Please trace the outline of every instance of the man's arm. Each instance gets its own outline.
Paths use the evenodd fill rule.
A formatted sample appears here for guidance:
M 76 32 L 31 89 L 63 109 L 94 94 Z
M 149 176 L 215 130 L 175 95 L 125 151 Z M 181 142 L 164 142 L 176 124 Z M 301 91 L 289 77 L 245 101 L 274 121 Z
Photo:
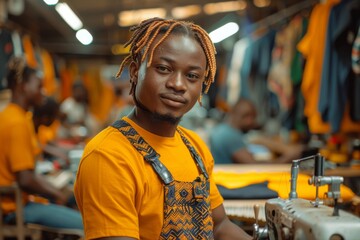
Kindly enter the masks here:
M 287 163 L 291 162 L 296 159 L 300 158 L 302 153 L 305 147 L 301 144 L 296 144 L 286 143 L 278 139 L 269 138 L 269 137 L 264 136 L 262 137 L 258 137 L 251 140 L 252 144 L 253 143 L 262 145 L 266 147 L 272 152 L 280 156 L 273 162 L 276 163 Z
M 221 203 L 221 205 L 213 210 L 212 215 L 213 213 L 214 229 L 214 237 L 215 239 L 228 240 L 237 240 L 235 239 L 244 240 L 250 240 L 253 238 L 252 237 L 239 227 L 230 221 L 225 212 L 224 206 Z
M 232 161 L 235 163 L 252 163 L 250 164 L 258 163 L 254 158 L 252 154 L 245 148 L 247 147 L 243 147 L 232 154 Z
M 16 176 L 17 184 L 18 182 L 20 188 L 26 192 L 32 194 L 38 194 L 43 196 L 46 197 L 54 199 L 58 204 L 65 204 L 67 200 L 66 196 L 59 190 L 57 189 L 49 183 L 43 178 L 39 175 L 36 175 L 34 171 L 32 170 L 25 170 L 17 172 L 16 171 Z

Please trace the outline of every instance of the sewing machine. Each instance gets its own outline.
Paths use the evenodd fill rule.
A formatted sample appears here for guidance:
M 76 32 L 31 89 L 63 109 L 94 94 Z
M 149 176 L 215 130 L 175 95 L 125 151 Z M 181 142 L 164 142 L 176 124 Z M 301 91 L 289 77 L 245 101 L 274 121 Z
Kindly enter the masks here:
M 324 159 L 320 154 L 292 161 L 291 172 L 291 180 L 290 178 L 291 187 L 288 199 L 277 198 L 268 200 L 265 205 L 266 224 L 264 228 L 259 227 L 258 220 L 258 216 L 259 206 L 254 207 L 256 222 L 253 227 L 253 238 L 257 240 L 263 239 L 278 240 L 360 240 L 360 218 L 338 208 L 338 200 L 340 197 L 340 186 L 343 181 L 343 177 L 335 176 L 324 176 Z M 300 164 L 300 162 L 314 160 L 314 174 L 309 180 L 309 184 L 316 186 L 316 195 L 314 201 L 307 200 L 298 198 L 296 190 L 297 186 L 297 180 Z M 328 191 L 326 194 L 327 198 L 333 200 L 333 207 L 327 206 L 318 198 L 318 188 L 324 185 L 328 185 Z

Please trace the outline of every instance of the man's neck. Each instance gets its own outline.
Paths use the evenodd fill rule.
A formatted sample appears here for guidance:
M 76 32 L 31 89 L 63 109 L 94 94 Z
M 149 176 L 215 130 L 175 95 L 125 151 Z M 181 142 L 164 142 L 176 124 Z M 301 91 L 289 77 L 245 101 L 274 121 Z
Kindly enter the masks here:
M 135 107 L 133 111 L 128 115 L 129 118 L 137 124 L 146 130 L 154 134 L 165 137 L 173 137 L 175 134 L 178 123 L 171 123 L 168 121 L 155 118 L 154 117 L 152 113 L 143 110 L 137 107 Z
M 19 106 L 25 110 L 26 111 L 30 110 L 29 109 L 29 105 L 26 102 L 24 98 L 20 96 L 17 97 L 16 94 L 14 94 L 11 100 L 11 102 Z

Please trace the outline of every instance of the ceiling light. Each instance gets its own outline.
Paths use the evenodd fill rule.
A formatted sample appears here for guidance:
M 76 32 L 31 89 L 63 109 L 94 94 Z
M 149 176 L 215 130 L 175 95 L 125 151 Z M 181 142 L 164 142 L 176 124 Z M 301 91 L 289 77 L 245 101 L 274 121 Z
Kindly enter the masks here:
M 238 32 L 239 28 L 238 24 L 237 24 L 233 22 L 230 22 L 213 31 L 209 34 L 210 37 L 214 44 L 220 42 Z
M 55 8 L 56 10 L 64 20 L 72 29 L 76 31 L 82 28 L 83 26 L 82 22 L 81 21 L 68 5 L 65 3 L 58 3 Z
M 77 30 L 76 37 L 83 45 L 88 45 L 93 41 L 93 37 L 92 36 L 89 32 L 89 31 L 85 29 L 82 29 L 78 31 Z
M 210 15 L 223 12 L 227 12 L 238 11 L 245 9 L 247 6 L 247 5 L 246 1 L 242 0 L 238 0 L 240 1 L 231 1 L 225 2 L 211 3 L 205 4 L 204 8 L 204 12 L 209 15 Z
M 253 2 L 255 6 L 260 8 L 269 6 L 271 4 L 271 0 L 253 0 Z
M 48 5 L 54 5 L 58 3 L 58 0 L 42 0 Z
M 171 10 L 171 12 L 172 16 L 176 19 L 184 19 L 198 14 L 201 13 L 202 10 L 200 6 L 198 5 L 187 5 L 189 6 L 175 7 Z
M 137 10 L 123 11 L 119 13 L 119 17 L 118 22 L 119 25 L 124 27 L 134 25 L 140 23 L 140 22 L 149 18 L 155 17 L 164 18 L 166 17 L 166 9 L 164 8 L 155 8 L 151 9 L 143 9 Z

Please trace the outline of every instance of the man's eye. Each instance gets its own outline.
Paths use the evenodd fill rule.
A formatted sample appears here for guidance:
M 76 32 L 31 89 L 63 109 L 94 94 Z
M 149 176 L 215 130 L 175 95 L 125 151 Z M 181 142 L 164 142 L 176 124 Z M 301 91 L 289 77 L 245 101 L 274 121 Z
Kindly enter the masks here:
M 196 80 L 199 79 L 199 76 L 196 74 L 189 73 L 187 76 L 188 78 L 192 80 Z
M 170 70 L 165 66 L 157 66 L 156 69 L 161 72 L 169 72 Z

